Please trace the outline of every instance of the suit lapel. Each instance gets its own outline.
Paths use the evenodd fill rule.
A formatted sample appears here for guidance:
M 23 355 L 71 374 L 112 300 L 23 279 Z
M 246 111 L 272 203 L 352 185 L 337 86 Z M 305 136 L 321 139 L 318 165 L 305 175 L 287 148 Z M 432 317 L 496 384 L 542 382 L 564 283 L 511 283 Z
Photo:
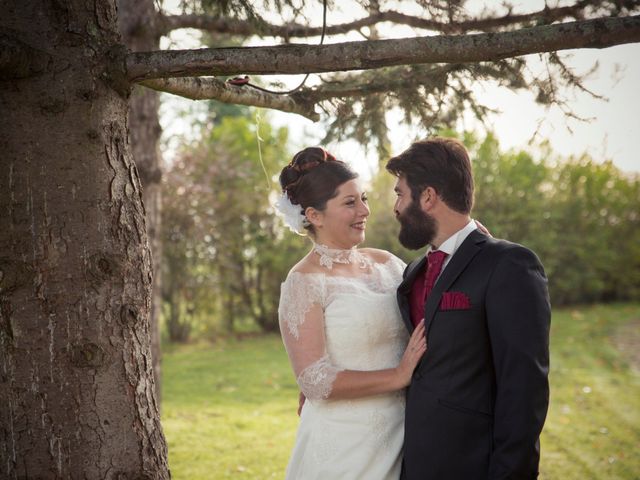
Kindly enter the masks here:
M 413 261 L 407 268 L 403 280 L 397 290 L 397 299 L 403 320 L 409 332 L 412 332 L 414 328 L 411 318 L 411 313 L 410 298 L 412 287 L 416 277 L 423 269 L 426 263 L 426 255 L 422 255 L 421 257 Z
M 428 297 L 425 307 L 425 329 L 427 336 L 434 316 L 439 305 L 442 293 L 447 290 L 481 249 L 481 244 L 486 241 L 486 236 L 480 233 L 477 230 L 470 233 L 454 254 L 438 279 Z

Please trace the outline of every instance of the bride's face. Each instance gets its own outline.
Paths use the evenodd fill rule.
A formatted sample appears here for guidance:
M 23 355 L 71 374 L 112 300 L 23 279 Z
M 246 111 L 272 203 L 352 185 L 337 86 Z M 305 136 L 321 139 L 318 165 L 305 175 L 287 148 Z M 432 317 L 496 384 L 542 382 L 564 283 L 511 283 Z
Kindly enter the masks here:
M 367 198 L 358 181 L 354 179 L 346 182 L 339 186 L 337 195 L 328 201 L 325 210 L 321 212 L 313 209 L 306 214 L 314 226 L 316 242 L 326 245 L 331 248 L 348 249 L 363 242 L 365 238 L 365 230 L 366 220 L 370 213 L 367 203 Z

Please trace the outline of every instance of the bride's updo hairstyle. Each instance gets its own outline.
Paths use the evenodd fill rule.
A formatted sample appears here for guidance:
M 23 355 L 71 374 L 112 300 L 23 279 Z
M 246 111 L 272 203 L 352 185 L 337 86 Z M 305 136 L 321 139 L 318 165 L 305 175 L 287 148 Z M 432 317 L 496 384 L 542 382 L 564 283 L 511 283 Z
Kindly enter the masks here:
M 337 196 L 339 186 L 348 181 L 357 178 L 358 174 L 351 170 L 346 163 L 336 159 L 333 155 L 320 147 L 308 147 L 295 154 L 289 164 L 282 169 L 279 179 L 282 189 L 287 195 L 292 204 L 300 206 L 302 215 L 307 208 L 311 207 L 319 211 L 324 211 L 329 200 Z M 313 233 L 313 226 L 308 223 L 303 227 Z

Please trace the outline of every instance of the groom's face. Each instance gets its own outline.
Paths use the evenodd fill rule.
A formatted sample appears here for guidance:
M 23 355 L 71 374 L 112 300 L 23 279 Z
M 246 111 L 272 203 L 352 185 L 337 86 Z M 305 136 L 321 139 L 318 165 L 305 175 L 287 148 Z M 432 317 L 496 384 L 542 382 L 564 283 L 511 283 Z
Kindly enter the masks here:
M 410 189 L 404 177 L 400 177 L 397 182 L 394 191 L 396 192 L 397 198 L 394 208 L 394 212 L 400 224 L 399 241 L 405 247 L 414 250 L 421 248 L 432 242 L 436 234 L 437 228 L 436 220 L 430 215 L 423 211 L 419 203 L 413 200 Z

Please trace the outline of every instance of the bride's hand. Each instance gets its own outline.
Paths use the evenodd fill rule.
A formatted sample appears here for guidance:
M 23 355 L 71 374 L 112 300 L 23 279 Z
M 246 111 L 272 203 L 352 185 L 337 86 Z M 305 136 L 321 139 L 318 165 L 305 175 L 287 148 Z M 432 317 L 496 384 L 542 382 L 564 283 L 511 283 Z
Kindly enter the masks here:
M 422 320 L 415 329 L 410 338 L 408 344 L 398 367 L 396 368 L 400 383 L 400 388 L 403 388 L 409 385 L 414 370 L 423 355 L 426 351 L 426 344 L 424 320 Z
M 492 237 L 492 236 L 488 229 L 481 223 L 477 220 L 475 220 L 475 222 L 479 230 L 484 234 L 490 237 Z

